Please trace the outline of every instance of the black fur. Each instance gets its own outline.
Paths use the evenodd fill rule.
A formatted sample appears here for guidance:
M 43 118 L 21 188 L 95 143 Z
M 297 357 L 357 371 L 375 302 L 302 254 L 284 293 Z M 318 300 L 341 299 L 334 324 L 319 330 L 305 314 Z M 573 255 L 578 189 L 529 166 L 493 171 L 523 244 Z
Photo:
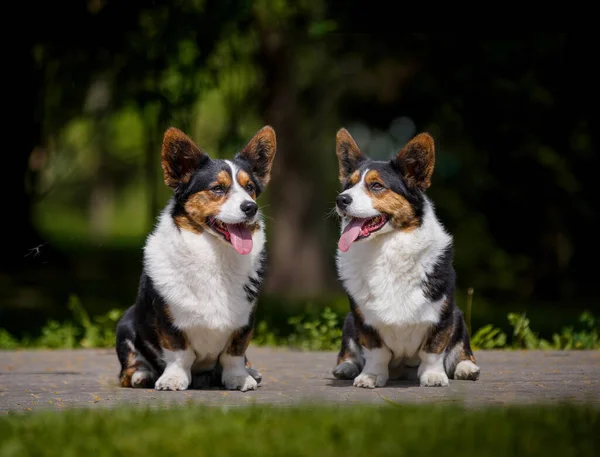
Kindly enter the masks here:
M 358 163 L 358 167 L 350 169 L 350 176 L 354 171 L 359 170 L 361 176 L 366 169 L 378 171 L 381 178 L 386 186 L 396 193 L 404 197 L 411 205 L 415 213 L 416 218 L 421 222 L 424 210 L 425 200 L 424 194 L 421 190 L 408 187 L 408 186 L 400 171 L 396 166 L 394 161 L 374 161 L 364 156 Z M 343 191 L 348 189 L 352 186 L 347 177 L 343 184 L 342 189 Z
M 455 270 L 452 264 L 453 254 L 453 247 L 449 244 L 437 260 L 432 272 L 427 274 L 427 280 L 422 283 L 424 294 L 432 301 L 438 301 L 444 296 L 453 298 L 456 278 Z
M 165 365 L 160 356 L 163 349 L 176 351 L 187 348 L 189 344 L 184 332 L 174 326 L 167 301 L 163 298 L 154 285 L 153 281 L 144 269 L 140 277 L 136 303 L 126 311 L 118 323 L 116 351 L 121 365 L 120 377 L 122 386 L 130 386 L 132 375 L 141 364 L 149 375 L 145 387 L 151 387 L 163 373 Z M 165 142 L 163 146 L 163 168 L 165 172 L 165 182 L 173 188 L 173 206 L 170 216 L 176 218 L 186 214 L 185 205 L 188 199 L 193 195 L 208 189 L 220 172 L 226 171 L 235 182 L 232 167 L 224 160 L 212 159 L 195 146 L 191 140 L 175 129 L 169 129 L 165 135 Z M 261 262 L 254 276 L 248 277 L 247 283 L 240 283 L 239 287 L 245 292 L 251 312 L 247 323 L 232 334 L 230 341 L 224 351 L 237 356 L 243 356 L 248 345 L 254 325 L 254 317 L 256 302 L 266 270 L 266 251 L 264 247 L 261 256 Z M 239 154 L 232 161 L 238 169 L 247 172 L 255 187 L 255 196 L 258 197 L 264 188 L 262 179 L 268 179 L 269 163 L 264 149 L 266 146 L 259 141 L 255 149 L 250 151 L 259 162 L 254 165 L 251 159 Z M 214 369 L 198 373 L 192 368 L 192 381 L 190 387 L 195 388 L 213 385 L 217 379 L 220 386 L 220 370 L 218 360 Z M 251 374 L 259 382 L 259 374 L 255 371 Z M 257 170 L 264 174 L 257 177 L 253 172 Z M 200 233 L 199 236 L 213 236 Z
M 257 278 L 249 277 L 248 282 L 244 285 L 244 289 L 249 303 L 252 304 L 254 303 L 258 296 L 262 285 L 263 280 L 266 274 L 267 262 L 266 255 L 266 251 L 264 248 L 261 256 L 261 260 L 259 268 L 256 272 Z
M 433 268 L 421 285 L 423 293 L 431 302 L 438 302 L 446 296 L 439 322 L 431 328 L 428 336 L 421 346 L 421 350 L 437 354 L 446 353 L 445 366 L 448 377 L 453 377 L 457 363 L 462 360 L 474 360 L 467 330 L 462 313 L 455 303 L 454 299 L 456 276 L 453 266 L 453 249 L 451 243 L 440 254 Z M 345 143 L 341 145 L 340 172 L 345 178 L 342 184 L 343 192 L 353 186 L 349 179 L 357 169 L 361 175 L 367 170 L 376 170 L 386 187 L 405 198 L 412 207 L 419 225 L 421 225 L 427 201 L 424 190 L 427 186 L 431 170 L 423 160 L 427 154 L 420 150 L 413 151 L 409 149 L 407 154 L 400 154 L 390 161 L 374 161 L 359 153 L 351 155 L 347 152 L 350 145 Z M 362 315 L 352 296 L 347 291 L 349 299 L 351 312 L 346 316 L 344 323 L 341 349 L 338 355 L 338 365 L 333 372 L 336 377 L 343 378 L 354 376 L 356 370 L 348 367 L 354 364 L 360 370 L 364 367 L 363 348 L 381 347 L 383 343 L 376 328 L 365 325 Z M 407 180 L 407 168 L 410 173 L 411 184 Z M 453 354 L 452 361 L 446 356 Z M 423 147 L 419 144 L 413 147 L 418 148 Z

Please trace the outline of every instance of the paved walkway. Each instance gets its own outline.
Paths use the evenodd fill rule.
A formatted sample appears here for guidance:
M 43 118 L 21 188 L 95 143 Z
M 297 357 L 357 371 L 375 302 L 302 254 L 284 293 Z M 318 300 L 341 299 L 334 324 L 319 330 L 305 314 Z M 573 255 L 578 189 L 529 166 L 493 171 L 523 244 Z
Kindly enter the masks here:
M 583 402 L 600 406 L 600 351 L 555 352 L 551 351 L 480 351 L 475 354 L 483 372 L 478 382 L 450 380 L 450 388 L 421 388 L 415 382 L 401 381 L 390 382 L 386 387 L 373 390 L 354 388 L 349 381 L 336 380 L 331 374 L 336 354 L 328 352 L 298 352 L 289 350 L 251 347 L 249 357 L 254 367 L 263 373 L 264 378 L 259 390 L 244 393 L 220 390 L 169 392 L 120 388 L 117 383 L 118 363 L 114 350 L 4 351 L 0 351 L 0 413 L 78 407 L 112 407 L 124 403 L 152 406 L 192 402 L 212 405 L 237 406 L 255 403 L 285 405 L 301 402 L 349 404 L 358 403 L 384 404 L 390 401 L 399 403 L 456 402 L 467 406 L 542 403 L 554 403 L 562 401 Z

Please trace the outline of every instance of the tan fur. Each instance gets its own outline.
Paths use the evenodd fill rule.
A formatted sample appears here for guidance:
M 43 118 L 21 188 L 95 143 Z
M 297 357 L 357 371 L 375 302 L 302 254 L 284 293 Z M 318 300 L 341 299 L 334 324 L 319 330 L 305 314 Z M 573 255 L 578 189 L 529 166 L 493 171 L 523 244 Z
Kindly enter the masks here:
M 241 170 L 240 170 L 237 175 L 237 181 L 242 188 L 245 189 L 248 184 L 252 184 L 254 186 L 250 177 L 245 171 Z M 256 189 L 254 188 L 254 191 L 248 194 L 252 197 L 252 199 L 256 200 L 257 196 L 256 195 Z
M 404 170 L 404 176 L 408 186 L 418 188 L 424 191 L 431 186 L 431 178 L 434 168 L 435 156 L 434 139 L 427 133 L 421 133 L 414 137 L 397 155 L 397 160 L 401 163 Z
M 373 207 L 380 212 L 386 214 L 390 217 L 390 222 L 394 228 L 406 231 L 411 231 L 419 226 L 419 221 L 410 203 L 402 196 L 386 188 L 379 191 L 372 191 L 370 185 L 377 182 L 383 185 L 383 181 L 380 176 L 378 170 L 369 170 L 365 177 L 365 187 L 372 200 Z
M 244 327 L 235 331 L 232 335 L 226 348 L 225 351 L 228 355 L 236 356 L 240 356 L 244 355 L 248 347 L 250 342 L 253 335 L 253 328 Z
M 136 361 L 134 352 L 129 352 L 128 356 L 128 360 L 127 367 L 122 373 L 120 379 L 120 385 L 123 387 L 131 387 L 131 379 L 133 375 L 137 370 L 140 366 L 144 366 L 142 362 Z
M 356 185 L 360 180 L 361 177 L 360 172 L 359 170 L 354 171 L 348 180 L 348 183 L 352 186 Z
M 160 346 L 165 349 L 172 351 L 179 350 L 183 350 L 187 348 L 188 344 L 187 338 L 183 337 L 184 338 L 178 339 L 174 338 L 166 332 L 161 328 L 157 328 L 156 332 Z
M 215 217 L 219 212 L 221 207 L 227 199 L 227 194 L 216 194 L 208 189 L 194 194 L 188 198 L 184 206 L 185 213 L 175 218 L 175 222 L 179 227 L 196 233 L 200 233 L 206 229 L 206 219 L 210 216 Z M 217 178 L 209 187 L 220 185 L 228 190 L 232 183 L 231 176 L 224 169 L 217 174 Z
M 171 127 L 164 134 L 161 156 L 161 164 L 163 171 L 165 184 L 173 188 L 177 188 L 182 183 L 187 183 L 195 170 L 203 158 L 204 154 L 200 148 L 198 148 L 190 138 L 177 128 Z
M 337 132 L 336 139 L 336 154 L 338 158 L 339 170 L 339 179 L 342 184 L 348 175 L 347 167 L 358 162 L 362 155 L 356 143 L 350 134 L 346 129 L 342 128 Z
M 269 183 L 271 170 L 274 157 L 276 153 L 276 137 L 274 129 L 269 126 L 265 126 L 255 134 L 255 135 L 239 153 L 240 157 L 246 157 L 251 163 L 256 164 L 253 173 L 261 183 L 263 187 Z

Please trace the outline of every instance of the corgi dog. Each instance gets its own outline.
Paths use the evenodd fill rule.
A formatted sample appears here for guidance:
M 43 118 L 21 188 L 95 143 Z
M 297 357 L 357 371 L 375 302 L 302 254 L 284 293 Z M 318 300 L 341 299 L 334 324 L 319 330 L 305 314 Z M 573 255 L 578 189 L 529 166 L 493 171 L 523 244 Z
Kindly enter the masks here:
M 181 390 L 204 387 L 217 380 L 224 388 L 244 391 L 257 389 L 261 374 L 250 368 L 245 354 L 253 332 L 255 306 L 265 271 L 265 229 L 256 200 L 268 184 L 276 148 L 275 130 L 267 126 L 260 130 L 232 160 L 213 160 L 181 131 L 171 127 L 165 133 L 162 148 L 162 166 L 165 184 L 173 189 L 174 194 L 162 212 L 153 231 L 148 237 L 144 248 L 143 265 L 136 302 L 123 316 L 117 326 L 117 353 L 121 365 L 120 382 L 123 387 L 153 387 L 158 390 Z
M 336 209 L 341 219 L 341 234 L 338 245 L 337 262 L 338 275 L 349 298 L 351 312 L 345 317 L 341 350 L 333 374 L 340 379 L 353 379 L 356 387 L 372 388 L 385 386 L 389 378 L 396 378 L 416 370 L 421 386 L 448 386 L 449 378 L 476 380 L 480 372 L 471 349 L 469 337 L 463 316 L 454 299 L 455 279 L 452 239 L 436 217 L 433 204 L 424 192 L 430 186 L 434 163 L 434 140 L 427 132 L 416 135 L 391 161 L 374 161 L 363 155 L 349 132 L 342 128 L 337 134 L 336 148 L 342 192 L 337 196 Z

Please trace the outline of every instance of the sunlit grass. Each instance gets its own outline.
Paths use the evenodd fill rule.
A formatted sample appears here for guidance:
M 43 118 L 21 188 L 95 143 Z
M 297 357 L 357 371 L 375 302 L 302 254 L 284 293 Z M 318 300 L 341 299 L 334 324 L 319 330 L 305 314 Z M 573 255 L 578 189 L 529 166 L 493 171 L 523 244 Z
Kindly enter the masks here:
M 573 406 L 491 408 L 480 410 L 465 410 L 456 406 L 391 406 L 382 407 L 360 406 L 333 407 L 311 406 L 282 408 L 270 407 L 252 407 L 227 410 L 195 405 L 182 408 L 144 410 L 121 407 L 115 410 L 79 410 L 13 415 L 0 418 L 0 456 L 125 455 L 129 456 L 170 455 L 218 456 L 233 455 L 283 456 L 361 456 L 388 455 L 396 457 L 407 456 L 479 455 L 486 456 L 593 456 L 600 442 L 600 410 Z

